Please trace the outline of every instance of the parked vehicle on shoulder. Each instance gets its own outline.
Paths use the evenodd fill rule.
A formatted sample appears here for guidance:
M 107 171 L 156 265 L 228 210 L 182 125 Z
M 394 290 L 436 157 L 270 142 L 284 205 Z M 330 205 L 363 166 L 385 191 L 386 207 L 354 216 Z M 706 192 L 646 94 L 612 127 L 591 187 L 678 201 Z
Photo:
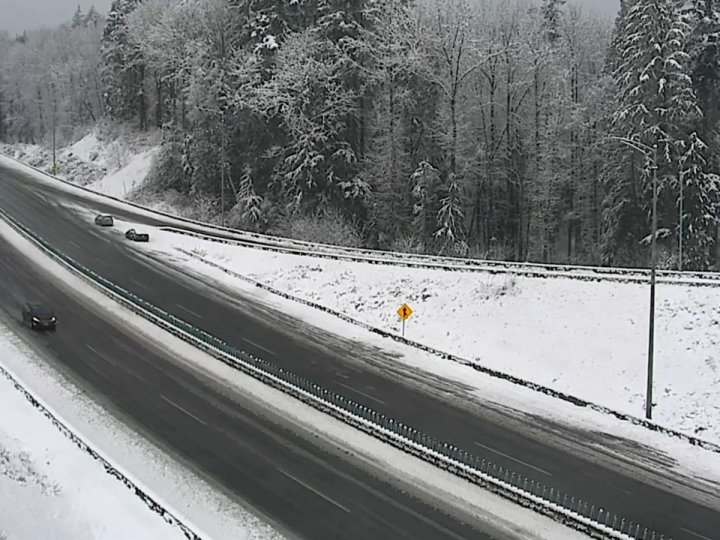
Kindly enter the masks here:
M 22 315 L 23 323 L 33 330 L 37 328 L 41 329 L 56 330 L 57 319 L 53 310 L 44 304 L 36 303 L 27 303 L 23 306 Z
M 99 226 L 110 227 L 114 226 L 114 218 L 110 215 L 100 214 L 95 217 L 95 224 Z
M 139 242 L 149 242 L 149 233 L 139 233 L 134 229 L 129 229 L 125 234 L 126 238 L 132 241 Z

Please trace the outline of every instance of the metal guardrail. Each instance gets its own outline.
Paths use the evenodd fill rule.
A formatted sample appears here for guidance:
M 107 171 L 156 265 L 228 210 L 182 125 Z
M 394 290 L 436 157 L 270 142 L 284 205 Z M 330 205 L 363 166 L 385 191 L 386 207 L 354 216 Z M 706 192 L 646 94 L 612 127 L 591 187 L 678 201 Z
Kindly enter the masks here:
M 262 234 L 219 226 L 167 213 L 116 197 L 98 192 L 56 176 L 7 154 L 0 152 L 5 157 L 57 181 L 87 193 L 166 218 L 238 238 L 225 238 L 208 234 L 206 239 L 217 241 L 227 240 L 242 243 L 249 247 L 288 252 L 299 249 L 304 255 L 350 260 L 362 260 L 369 257 L 377 264 L 462 271 L 471 271 L 497 274 L 508 273 L 530 277 L 561 277 L 589 281 L 601 281 L 612 280 L 631 283 L 646 283 L 649 279 L 650 271 L 645 269 L 516 262 L 447 257 L 355 248 L 311 242 Z M 669 284 L 685 284 L 693 286 L 720 286 L 720 272 L 698 272 L 657 270 L 657 282 Z
M 133 311 L 226 364 L 294 397 L 307 404 L 425 461 L 485 488 L 509 500 L 536 511 L 598 539 L 631 540 L 671 540 L 668 536 L 618 515 L 588 501 L 584 501 L 502 467 L 476 455 L 423 433 L 407 425 L 326 389 L 260 358 L 235 348 L 222 340 L 149 303 L 92 271 L 55 248 L 0 208 L 0 216 L 25 237 L 30 239 L 46 253 L 85 279 L 99 290 Z
M 648 283 L 649 277 L 638 271 L 597 273 L 593 268 L 540 266 L 527 263 L 483 263 L 476 261 L 472 264 L 460 264 L 450 265 L 427 261 L 415 262 L 401 259 L 379 257 L 375 254 L 369 255 L 357 255 L 345 254 L 341 249 L 337 253 L 314 250 L 308 250 L 276 244 L 266 244 L 205 234 L 175 227 L 162 226 L 159 230 L 211 242 L 279 253 L 309 257 L 388 266 L 417 268 L 434 270 L 483 273 L 497 275 L 511 275 L 536 278 L 559 278 L 593 282 Z M 695 277 L 668 272 L 656 278 L 656 282 L 671 285 L 684 285 L 698 287 L 720 287 L 720 274 L 716 277 Z
M 58 415 L 45 405 L 28 390 L 7 370 L 0 366 L 0 375 L 5 377 L 30 403 L 33 407 L 40 411 L 60 432 L 79 448 L 101 464 L 107 473 L 115 477 L 137 496 L 149 509 L 159 515 L 166 523 L 181 530 L 185 537 L 189 540 L 201 540 L 200 536 L 189 526 L 162 505 L 147 489 L 140 486 L 137 481 L 132 480 L 76 434 L 60 419 Z

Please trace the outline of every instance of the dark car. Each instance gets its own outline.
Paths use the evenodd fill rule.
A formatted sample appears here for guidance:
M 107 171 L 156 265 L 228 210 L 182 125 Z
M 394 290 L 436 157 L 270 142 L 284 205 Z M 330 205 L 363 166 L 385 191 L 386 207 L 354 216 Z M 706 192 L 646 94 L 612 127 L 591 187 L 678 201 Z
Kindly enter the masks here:
M 57 319 L 53 310 L 45 305 L 37 303 L 26 303 L 23 308 L 22 315 L 23 323 L 32 329 L 41 328 L 52 330 L 56 330 Z
M 139 233 L 134 229 L 130 229 L 125 233 L 125 237 L 130 240 L 137 242 L 149 242 L 149 233 Z
M 103 214 L 96 216 L 95 220 L 95 224 L 101 226 L 107 227 L 111 227 L 114 225 L 114 221 L 112 216 L 110 215 L 101 215 Z

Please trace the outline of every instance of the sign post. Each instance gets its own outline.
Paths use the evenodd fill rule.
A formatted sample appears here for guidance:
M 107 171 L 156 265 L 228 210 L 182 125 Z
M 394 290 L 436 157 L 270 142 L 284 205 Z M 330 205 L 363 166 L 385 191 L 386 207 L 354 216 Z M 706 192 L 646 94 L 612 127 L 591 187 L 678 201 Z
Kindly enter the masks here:
M 397 313 L 402 321 L 402 336 L 404 337 L 405 326 L 405 322 L 413 313 L 413 309 L 407 304 L 405 303 L 398 308 Z

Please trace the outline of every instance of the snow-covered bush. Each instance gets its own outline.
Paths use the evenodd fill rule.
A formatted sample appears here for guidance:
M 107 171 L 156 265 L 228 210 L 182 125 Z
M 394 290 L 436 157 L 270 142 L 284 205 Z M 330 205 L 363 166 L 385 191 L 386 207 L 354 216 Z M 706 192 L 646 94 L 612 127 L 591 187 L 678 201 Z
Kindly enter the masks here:
M 313 214 L 297 214 L 290 218 L 285 234 L 292 238 L 306 241 L 354 247 L 363 247 L 363 239 L 357 227 L 352 224 L 337 210 L 327 210 Z

